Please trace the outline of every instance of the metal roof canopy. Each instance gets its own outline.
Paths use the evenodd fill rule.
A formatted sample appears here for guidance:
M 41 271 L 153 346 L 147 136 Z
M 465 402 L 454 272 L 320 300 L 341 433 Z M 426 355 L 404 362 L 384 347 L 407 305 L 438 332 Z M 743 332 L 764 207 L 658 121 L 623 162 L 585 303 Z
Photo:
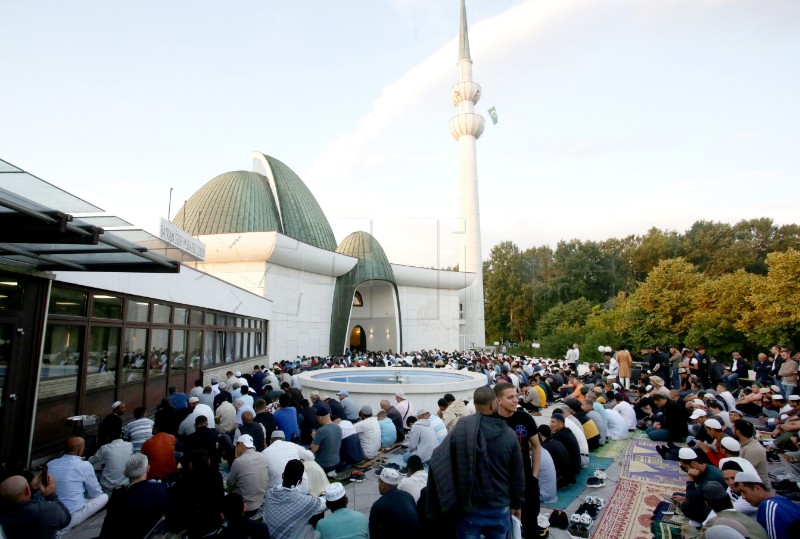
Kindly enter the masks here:
M 131 224 L 114 216 L 103 214 L 103 210 L 5 161 L 0 158 L 0 263 L 23 269 L 45 271 L 153 272 L 176 273 L 180 271 L 180 261 L 189 257 L 146 231 L 133 228 Z M 72 213 L 102 214 L 88 217 L 74 217 Z M 97 225 L 104 225 L 115 230 L 107 230 Z

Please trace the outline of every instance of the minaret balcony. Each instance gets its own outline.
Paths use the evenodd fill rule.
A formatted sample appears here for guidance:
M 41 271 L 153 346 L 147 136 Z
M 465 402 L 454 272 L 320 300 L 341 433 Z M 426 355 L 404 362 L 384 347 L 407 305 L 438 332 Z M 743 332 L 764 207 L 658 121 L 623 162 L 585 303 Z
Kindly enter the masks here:
M 464 81 L 456 84 L 451 88 L 451 98 L 454 106 L 458 106 L 462 101 L 470 101 L 474 103 L 478 102 L 481 96 L 481 88 L 479 84 L 471 81 Z
M 454 139 L 457 140 L 466 135 L 470 135 L 476 138 L 480 137 L 484 130 L 485 124 L 484 119 L 481 115 L 473 113 L 463 113 L 452 117 L 449 122 L 449 126 L 450 132 Z

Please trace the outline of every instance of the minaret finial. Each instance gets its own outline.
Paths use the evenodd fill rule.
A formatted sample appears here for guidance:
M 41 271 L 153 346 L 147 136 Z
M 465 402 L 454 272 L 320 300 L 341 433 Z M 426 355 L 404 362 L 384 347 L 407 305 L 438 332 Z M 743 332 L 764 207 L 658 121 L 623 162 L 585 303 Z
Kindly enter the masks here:
M 470 53 L 466 13 L 465 0 L 461 0 L 460 24 L 459 37 L 459 60 L 471 60 Z

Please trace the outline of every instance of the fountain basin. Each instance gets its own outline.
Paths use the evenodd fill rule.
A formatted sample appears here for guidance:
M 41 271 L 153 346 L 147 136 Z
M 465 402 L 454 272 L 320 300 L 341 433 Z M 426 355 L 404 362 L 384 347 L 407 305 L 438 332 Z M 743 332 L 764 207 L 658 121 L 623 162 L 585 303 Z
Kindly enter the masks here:
M 424 408 L 434 414 L 438 411 L 437 401 L 447 393 L 453 394 L 457 399 L 472 400 L 474 390 L 487 384 L 486 376 L 479 373 L 449 370 L 422 368 L 359 368 L 329 369 L 304 372 L 298 375 L 304 396 L 308 397 L 311 391 L 317 390 L 323 398 L 336 396 L 339 391 L 346 390 L 358 406 L 370 405 L 375 415 L 379 409 L 380 400 L 386 399 L 395 404 L 394 396 L 397 391 L 403 391 L 415 410 Z

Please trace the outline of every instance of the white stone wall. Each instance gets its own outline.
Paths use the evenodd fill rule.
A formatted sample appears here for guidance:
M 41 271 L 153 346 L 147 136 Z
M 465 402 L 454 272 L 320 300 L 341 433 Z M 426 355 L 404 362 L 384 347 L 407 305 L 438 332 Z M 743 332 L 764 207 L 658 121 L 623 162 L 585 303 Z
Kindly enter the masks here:
M 272 317 L 269 324 L 268 347 L 267 352 L 271 361 L 292 360 L 298 356 L 311 355 L 327 356 L 329 352 L 330 336 L 330 321 L 336 277 L 302 271 L 272 264 L 267 264 L 264 296 L 273 301 L 272 310 Z
M 403 334 L 403 351 L 412 351 L 436 348 L 447 350 L 454 350 L 458 348 L 459 334 L 459 299 L 457 290 L 449 290 L 404 286 L 398 286 Z

